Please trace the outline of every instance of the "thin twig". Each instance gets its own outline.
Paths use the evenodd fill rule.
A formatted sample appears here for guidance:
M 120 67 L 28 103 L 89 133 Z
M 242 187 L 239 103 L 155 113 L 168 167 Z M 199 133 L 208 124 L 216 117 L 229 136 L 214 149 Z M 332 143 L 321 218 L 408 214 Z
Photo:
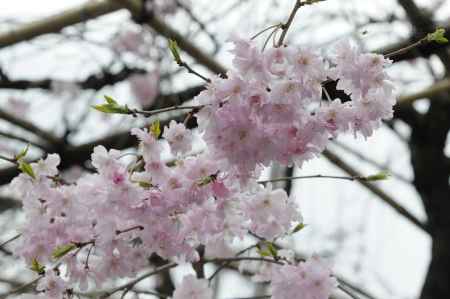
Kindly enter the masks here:
M 208 279 L 211 282 L 214 277 L 222 270 L 226 267 L 232 262 L 228 261 L 218 267 Z M 258 242 L 257 244 L 252 245 L 242 250 L 235 255 L 237 257 L 241 255 L 247 251 L 257 247 L 258 246 Z
M 207 259 L 203 260 L 203 263 L 207 263 L 224 262 L 229 262 L 248 261 L 259 261 L 263 262 L 272 263 L 280 265 L 284 265 L 284 263 L 276 260 L 262 257 L 231 257 L 229 258 L 221 258 Z
M 422 222 L 415 216 L 409 212 L 406 208 L 401 205 L 390 196 L 373 184 L 369 182 L 362 180 L 357 181 L 360 183 L 370 191 L 395 210 L 401 215 L 408 219 L 412 223 L 425 232 L 430 233 L 430 229 L 426 224 Z M 350 165 L 344 161 L 339 157 L 335 154 L 329 150 L 324 150 L 323 154 L 329 161 L 338 167 L 351 176 L 360 176 L 357 170 L 356 170 Z
M 310 5 L 319 2 L 324 1 L 326 0 L 307 0 L 303 1 L 299 0 L 296 0 L 296 3 L 288 18 L 287 22 L 281 25 L 282 31 L 280 38 L 278 41 L 277 46 L 280 47 L 282 46 L 285 38 L 289 29 L 292 24 L 295 17 L 299 9 L 303 6 Z
M 363 176 L 340 176 L 324 175 L 319 174 L 315 175 L 298 176 L 288 177 L 282 177 L 266 180 L 262 180 L 257 183 L 263 184 L 277 182 L 287 181 L 305 179 L 317 178 L 330 179 L 335 179 L 346 180 L 351 181 L 368 180 L 368 178 Z
M 173 106 L 164 108 L 147 111 L 144 110 L 132 109 L 130 111 L 131 114 L 140 114 L 146 117 L 150 117 L 159 114 L 167 112 L 175 111 L 180 110 L 198 110 L 204 107 L 204 105 L 192 106 L 186 106 L 177 105 Z
M 301 6 L 301 2 L 300 0 L 296 0 L 295 6 L 294 7 L 290 14 L 288 19 L 286 23 L 285 23 L 281 26 L 282 30 L 282 31 L 279 41 L 278 39 L 278 44 L 279 48 L 283 43 L 289 29 L 294 19 L 296 14 L 300 8 Z
M 0 160 L 3 160 L 11 163 L 16 164 L 17 162 L 15 159 L 6 157 L 7 156 L 1 155 L 0 156 Z
M 27 139 L 21 136 L 19 136 L 12 134 L 8 132 L 0 131 L 0 136 L 4 137 L 4 138 L 16 140 L 22 142 L 26 144 L 30 144 L 43 150 L 45 151 L 49 150 L 47 149 L 49 148 L 41 144 Z
M 183 61 L 178 64 L 181 67 L 185 67 L 183 68 L 187 69 L 188 73 L 194 74 L 196 76 L 208 83 L 212 82 L 211 81 L 210 79 L 202 75 L 189 66 L 186 62 Z
M 386 54 L 383 56 L 386 58 L 392 58 L 398 55 L 399 55 L 403 54 L 420 46 L 425 45 L 431 42 L 428 38 L 427 36 L 418 41 L 405 47 Z
M 135 279 L 131 281 L 106 292 L 98 298 L 104 299 L 107 298 L 116 293 L 122 290 L 130 289 L 136 285 L 136 284 L 145 279 L 152 276 L 175 267 L 179 264 L 176 263 L 171 263 L 162 266 L 154 270 L 142 275 Z
M 5 299 L 14 294 L 15 294 L 19 293 L 28 288 L 37 282 L 42 278 L 43 278 L 43 275 L 40 275 L 40 276 L 27 283 L 26 283 L 15 289 L 7 293 L 0 296 L 0 299 Z
M 20 237 L 21 237 L 21 234 L 18 234 L 14 236 L 0 244 L 0 248 L 2 248 L 8 244 L 14 241 Z
M 382 170 L 386 171 L 391 175 L 397 179 L 403 181 L 404 183 L 411 184 L 411 180 L 407 178 L 401 174 L 393 171 L 387 167 L 382 165 L 376 161 L 364 155 L 347 145 L 343 143 L 336 140 L 332 143 L 349 153 L 355 156 L 363 161 L 368 163 L 369 164 Z
M 270 295 L 259 295 L 259 296 L 243 297 L 227 298 L 228 299 L 265 299 L 273 297 Z
M 377 299 L 371 294 L 367 292 L 369 291 L 364 290 L 360 287 L 353 284 L 341 277 L 339 277 L 335 276 L 335 277 L 340 285 L 342 285 L 351 290 L 367 298 L 368 299 Z
M 271 29 L 278 28 L 279 28 L 284 24 L 274 24 L 276 25 L 272 25 L 260 31 L 251 37 L 250 39 L 253 40 L 262 34 L 266 32 Z
M 339 289 L 353 299 L 360 299 L 359 297 L 350 291 L 345 287 L 341 285 L 338 285 L 338 289 Z
M 62 141 L 57 137 L 50 133 L 38 127 L 32 123 L 16 116 L 4 110 L 0 109 L 0 118 L 35 135 L 41 138 L 52 145 L 56 145 L 61 144 Z
M 168 295 L 153 291 L 143 290 L 137 290 L 133 289 L 131 291 L 137 294 L 141 294 L 150 295 L 160 298 L 165 299 L 171 297 Z

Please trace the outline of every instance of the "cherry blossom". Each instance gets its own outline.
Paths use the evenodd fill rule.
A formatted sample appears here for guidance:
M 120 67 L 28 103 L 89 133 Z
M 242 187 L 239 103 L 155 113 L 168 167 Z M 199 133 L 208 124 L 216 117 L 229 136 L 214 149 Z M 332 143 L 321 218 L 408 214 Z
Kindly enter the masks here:
M 330 57 L 317 50 L 305 47 L 286 46 L 261 51 L 256 42 L 234 37 L 233 68 L 225 77 L 214 77 L 194 100 L 202 106 L 196 114 L 199 134 L 206 146 L 202 153 L 192 154 L 193 134 L 184 124 L 171 121 L 160 137 L 159 130 L 132 129 L 131 134 L 137 137 L 139 144 L 136 160 L 124 159 L 124 152 L 99 146 L 94 148 L 91 158 L 93 171 L 82 175 L 69 184 L 60 179 L 58 168 L 61 159 L 55 153 L 30 165 L 32 172 L 19 174 L 9 186 L 22 198 L 26 220 L 16 252 L 29 263 L 37 263 L 44 274 L 36 289 L 53 298 L 60 298 L 67 288 L 83 290 L 101 286 L 113 278 L 133 278 L 147 265 L 149 257 L 154 254 L 171 261 L 192 263 L 201 261 L 200 246 L 205 247 L 206 257 L 233 257 L 230 244 L 250 233 L 267 243 L 286 236 L 303 220 L 297 202 L 283 190 L 259 184 L 257 179 L 264 167 L 277 163 L 301 166 L 304 162 L 321 154 L 330 140 L 347 131 L 369 137 L 383 120 L 392 117 L 392 108 L 395 103 L 395 92 L 385 70 L 390 61 L 379 55 L 362 53 L 349 42 L 338 43 Z M 295 298 L 299 294 L 305 299 L 326 299 L 337 285 L 327 264 L 317 257 L 297 264 L 292 253 L 281 252 L 272 263 L 264 265 L 257 274 L 258 280 L 271 280 L 274 299 Z M 213 298 L 207 281 L 189 274 L 175 290 L 173 298 Z M 133 76 L 130 81 L 137 98 L 146 106 L 157 94 L 155 73 Z M 349 95 L 349 101 L 324 99 L 322 83 L 330 78 L 338 81 L 338 87 Z M 175 157 L 174 163 L 168 163 L 163 158 L 168 148 Z M 64 278 L 54 266 L 56 262 L 64 271 Z M 130 41 L 129 49 L 136 47 L 136 41 Z
M 61 294 L 65 292 L 65 282 L 52 270 L 50 270 L 46 272 L 44 277 L 40 280 L 39 281 L 37 285 L 37 289 L 39 292 L 43 292 L 49 298 L 62 298 Z
M 155 72 L 151 72 L 144 74 L 137 74 L 133 75 L 129 78 L 130 90 L 137 100 L 139 104 L 143 107 L 150 107 L 154 102 L 156 98 L 159 93 L 159 76 L 158 72 L 154 71 Z
M 208 281 L 205 279 L 198 279 L 193 275 L 186 275 L 183 279 L 181 285 L 176 288 L 173 295 L 172 299 L 213 299 L 213 293 L 212 289 L 208 285 Z
M 286 165 L 296 164 L 300 166 L 306 161 L 320 154 L 325 148 L 330 138 L 334 138 L 348 130 L 368 137 L 381 125 L 381 121 L 392 117 L 392 109 L 395 102 L 395 92 L 385 69 L 392 62 L 380 55 L 362 53 L 354 46 L 346 41 L 337 44 L 333 55 L 329 58 L 318 51 L 302 47 L 288 46 L 261 51 L 256 42 L 234 37 L 233 62 L 234 68 L 228 72 L 226 78 L 216 77 L 208 84 L 206 89 L 195 100 L 202 105 L 209 105 L 196 114 L 200 131 L 213 156 L 225 163 L 227 169 L 244 180 L 258 175 L 257 169 L 261 166 L 269 166 L 273 161 Z M 328 78 L 338 80 L 338 89 L 342 89 L 348 94 L 350 101 L 344 102 L 339 99 L 323 101 L 322 84 Z
M 169 127 L 164 131 L 163 136 L 168 142 L 174 154 L 182 153 L 187 153 L 191 150 L 192 146 L 192 134 L 190 130 L 187 130 L 184 124 L 178 123 L 172 120 L 169 124 Z
M 316 256 L 314 256 L 305 262 L 301 262 L 295 265 L 286 264 L 282 266 L 273 266 L 271 283 L 272 293 L 272 299 L 288 299 L 292 298 L 311 299 L 328 299 L 337 285 L 337 281 L 332 275 L 330 268 L 323 260 Z

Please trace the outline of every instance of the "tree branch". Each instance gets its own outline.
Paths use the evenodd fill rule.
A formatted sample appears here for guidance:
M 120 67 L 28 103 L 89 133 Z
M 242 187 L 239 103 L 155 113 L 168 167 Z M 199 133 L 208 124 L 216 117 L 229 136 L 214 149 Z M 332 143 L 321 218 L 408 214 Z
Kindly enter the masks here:
M 32 123 L 7 112 L 1 109 L 0 110 L 0 119 L 2 119 L 27 131 L 28 131 L 41 138 L 45 141 L 49 143 L 51 145 L 57 145 L 61 144 L 61 140 L 57 137 L 50 133 L 42 129 L 41 129 Z
M 384 202 L 391 207 L 417 227 L 426 233 L 430 233 L 428 226 L 420 221 L 405 208 L 402 206 L 391 197 L 383 191 L 371 183 L 367 181 L 361 180 L 357 181 Z M 332 152 L 328 150 L 324 150 L 323 154 L 329 161 L 341 169 L 349 175 L 353 177 L 357 177 L 361 176 L 360 173 Z
M 75 8 L 67 10 L 59 14 L 44 18 L 41 20 L 28 23 L 17 28 L 0 34 L 0 48 L 1 48 L 32 39 L 38 36 L 50 33 L 57 33 L 66 27 L 90 20 L 95 18 L 121 9 L 122 7 L 118 2 L 103 0 L 101 1 L 89 1 L 86 3 Z
M 91 75 L 82 81 L 72 82 L 75 84 L 81 89 L 86 90 L 99 90 L 108 85 L 113 85 L 125 80 L 134 74 L 143 74 L 147 72 L 145 69 L 135 68 L 131 68 L 125 65 L 122 70 L 116 73 L 104 71 L 100 73 Z M 53 84 L 51 84 L 57 80 L 48 78 L 39 80 L 25 80 L 21 79 L 17 80 L 12 80 L 0 70 L 0 89 L 16 89 L 20 90 L 31 89 L 37 89 L 50 90 Z

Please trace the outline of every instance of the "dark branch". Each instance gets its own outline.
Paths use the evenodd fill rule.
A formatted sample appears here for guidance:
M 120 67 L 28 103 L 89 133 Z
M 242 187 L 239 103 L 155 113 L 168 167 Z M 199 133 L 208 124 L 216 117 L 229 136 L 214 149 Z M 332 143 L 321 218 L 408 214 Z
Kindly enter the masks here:
M 88 89 L 93 90 L 99 90 L 108 85 L 113 85 L 127 79 L 134 74 L 142 74 L 146 73 L 146 69 L 136 68 L 132 68 L 125 66 L 121 71 L 114 73 L 106 71 L 103 71 L 97 74 L 92 74 L 85 79 L 74 83 L 84 90 Z M 0 69 L 0 89 L 16 89 L 20 90 L 31 89 L 39 89 L 50 90 L 55 80 L 46 78 L 47 79 L 35 80 L 36 81 L 17 79 L 11 79 Z

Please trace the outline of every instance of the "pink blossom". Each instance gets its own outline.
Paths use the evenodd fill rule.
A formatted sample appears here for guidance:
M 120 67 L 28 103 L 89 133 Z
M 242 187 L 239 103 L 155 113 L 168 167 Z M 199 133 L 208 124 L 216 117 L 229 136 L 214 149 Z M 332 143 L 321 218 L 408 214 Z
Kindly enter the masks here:
M 196 114 L 200 135 L 206 146 L 204 153 L 187 155 L 192 149 L 193 134 L 182 124 L 171 121 L 160 140 L 146 129 L 132 129 L 131 134 L 136 136 L 139 143 L 138 158 L 127 163 L 120 151 L 97 146 L 92 153 L 93 172 L 84 174 L 69 185 L 57 180 L 60 159 L 58 155 L 48 155 L 46 159 L 31 164 L 36 178 L 22 172 L 9 186 L 23 199 L 25 222 L 21 240 L 16 251 L 28 262 L 36 259 L 49 270 L 55 262 L 54 249 L 76 243 L 77 249 L 57 259 L 65 269 L 66 277 L 57 277 L 51 270 L 37 287 L 53 296 L 60 297 L 66 288 L 99 287 L 112 278 L 133 277 L 147 265 L 149 256 L 155 254 L 164 259 L 194 263 L 201 258 L 197 248 L 203 245 L 209 256 L 232 256 L 229 244 L 250 232 L 269 240 L 287 235 L 294 224 L 303 221 L 296 201 L 283 190 L 260 186 L 256 180 L 263 167 L 276 163 L 299 166 L 322 153 L 330 139 L 348 131 L 368 137 L 384 120 L 392 117 L 392 108 L 395 103 L 395 92 L 384 68 L 391 63 L 378 55 L 364 54 L 349 43 L 337 44 L 331 67 L 326 62 L 326 58 L 312 49 L 287 46 L 262 52 L 254 41 L 234 38 L 233 61 L 234 69 L 227 73 L 227 78 L 215 77 L 194 101 L 205 106 Z M 327 265 L 317 257 L 296 265 L 290 255 L 282 260 L 290 262 L 282 266 L 265 264 L 258 274 L 260 279 L 272 279 L 273 298 L 277 299 L 294 298 L 301 294 L 303 299 L 326 299 L 337 284 Z M 212 298 L 207 281 L 189 275 L 176 290 L 173 298 Z M 344 103 L 339 99 L 322 102 L 322 81 L 329 77 L 339 81 L 338 86 L 348 93 L 350 100 Z M 149 99 L 156 94 L 148 76 L 134 77 L 131 82 L 138 97 Z M 168 164 L 165 160 L 166 140 L 177 162 Z
M 302 218 L 295 203 L 290 199 L 288 197 L 285 191 L 281 189 L 272 190 L 270 186 L 263 189 L 254 195 L 250 196 L 249 200 L 243 203 L 243 211 L 251 221 L 250 228 L 252 232 L 261 237 L 271 240 L 284 234 L 290 229 L 295 222 L 302 222 Z
M 156 72 L 151 72 L 144 74 L 138 74 L 132 75 L 129 79 L 130 89 L 140 105 L 143 107 L 150 107 L 154 102 L 156 98 L 159 93 L 159 73 L 155 71 Z
M 213 299 L 213 293 L 212 289 L 208 285 L 208 281 L 205 279 L 198 279 L 193 275 L 188 275 L 184 277 L 180 286 L 176 287 L 172 299 Z
M 56 275 L 55 271 L 51 270 L 47 270 L 49 271 L 46 271 L 44 277 L 40 279 L 37 286 L 37 290 L 45 293 L 46 297 L 51 298 L 64 298 L 60 295 L 63 294 L 65 290 L 65 283 L 60 277 Z
M 286 264 L 282 266 L 277 266 L 273 268 L 271 285 L 272 289 L 272 298 L 277 299 L 289 299 L 293 298 L 310 299 L 328 299 L 337 286 L 337 281 L 332 275 L 330 268 L 323 260 L 316 256 L 314 256 L 305 262 L 301 262 L 296 265 L 292 265 Z
M 140 54 L 144 47 L 145 49 L 147 45 L 145 43 L 144 35 L 142 31 L 132 30 L 125 30 L 127 31 L 120 32 L 118 36 L 113 40 L 112 44 L 112 48 L 119 53 L 124 52 L 128 52 Z
M 184 124 L 176 122 L 172 120 L 169 125 L 164 131 L 163 136 L 168 142 L 171 148 L 171 151 L 175 154 L 184 154 L 190 151 L 192 147 L 192 139 L 193 139 L 191 131 L 187 130 Z
M 26 117 L 27 114 L 30 108 L 30 104 L 22 99 L 15 97 L 12 96 L 8 98 L 7 108 L 10 112 L 19 117 Z

